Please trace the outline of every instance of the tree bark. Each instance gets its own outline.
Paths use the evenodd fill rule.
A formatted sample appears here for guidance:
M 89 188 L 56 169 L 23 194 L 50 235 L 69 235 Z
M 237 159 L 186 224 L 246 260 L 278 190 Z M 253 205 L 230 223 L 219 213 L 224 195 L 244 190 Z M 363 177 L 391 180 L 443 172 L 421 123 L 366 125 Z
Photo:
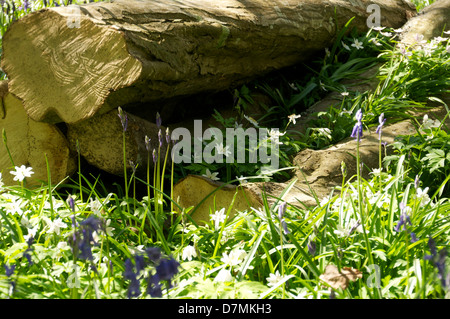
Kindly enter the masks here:
M 105 113 L 120 106 L 125 107 L 137 104 L 157 105 L 158 100 L 208 91 L 219 91 L 242 83 L 256 76 L 301 62 L 332 44 L 338 31 L 354 16 L 352 26 L 362 31 L 367 30 L 368 6 L 375 3 L 380 8 L 381 26 L 400 28 L 415 12 L 415 8 L 403 0 L 350 0 L 224 0 L 220 1 L 188 0 L 179 1 L 171 0 L 117 0 L 110 3 L 94 3 L 78 7 L 74 6 L 44 9 L 30 14 L 12 24 L 4 36 L 2 67 L 10 80 L 10 91 L 22 100 L 28 115 L 36 121 L 76 123 L 89 118 L 98 113 Z
M 58 183 L 75 171 L 76 165 L 75 158 L 69 149 L 66 139 L 59 129 L 53 124 L 37 122 L 29 119 L 23 108 L 21 101 L 8 92 L 8 82 L 3 80 L 0 84 L 0 95 L 2 104 L 0 110 L 0 128 L 6 135 L 6 147 L 4 141 L 0 147 L 0 171 L 2 174 L 2 182 L 6 185 L 16 185 L 20 182 L 13 180 L 14 176 L 9 172 L 14 170 L 14 166 L 19 166 L 24 165 L 28 167 L 32 167 L 34 174 L 26 178 L 26 187 L 33 187 L 41 186 L 41 181 L 48 182 L 47 165 L 47 160 L 51 178 L 52 184 Z

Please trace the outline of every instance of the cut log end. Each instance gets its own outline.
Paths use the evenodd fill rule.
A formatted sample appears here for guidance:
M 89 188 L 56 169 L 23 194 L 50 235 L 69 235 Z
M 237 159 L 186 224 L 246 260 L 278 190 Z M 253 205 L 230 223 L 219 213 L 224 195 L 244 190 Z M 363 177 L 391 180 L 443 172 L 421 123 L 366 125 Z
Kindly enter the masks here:
M 14 170 L 14 166 L 19 166 L 24 165 L 28 167 L 32 167 L 34 174 L 30 177 L 25 178 L 27 187 L 37 187 L 48 182 L 48 171 L 50 172 L 51 180 L 55 184 L 60 182 L 65 178 L 73 173 L 76 166 L 76 162 L 69 149 L 68 144 L 64 136 L 56 126 L 48 123 L 44 123 L 36 122 L 29 118 L 23 108 L 22 102 L 11 94 L 6 92 L 1 98 L 2 104 L 2 113 L 0 119 L 0 128 L 6 135 L 6 143 L 0 144 L 0 171 L 2 174 L 2 182 L 6 185 L 17 185 L 18 181 L 13 180 L 14 176 L 9 172 Z M 0 83 L 0 90 L 5 87 L 6 80 Z

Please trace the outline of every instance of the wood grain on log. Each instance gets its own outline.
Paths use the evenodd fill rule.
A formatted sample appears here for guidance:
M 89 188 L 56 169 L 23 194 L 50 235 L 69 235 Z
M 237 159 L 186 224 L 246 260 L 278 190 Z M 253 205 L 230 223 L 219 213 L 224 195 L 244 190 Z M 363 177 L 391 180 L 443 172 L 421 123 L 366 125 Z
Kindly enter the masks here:
M 19 183 L 13 180 L 13 175 L 9 173 L 16 166 L 24 165 L 28 167 L 32 167 L 34 174 L 30 177 L 26 179 L 27 187 L 33 187 L 40 186 L 42 181 L 46 183 L 48 181 L 46 155 L 53 185 L 58 183 L 75 171 L 76 165 L 75 158 L 69 149 L 66 139 L 59 129 L 53 124 L 37 122 L 29 118 L 23 108 L 21 101 L 8 92 L 7 87 L 8 87 L 7 80 L 0 83 L 0 91 L 2 106 L 0 113 L 0 130 L 5 131 L 7 139 L 7 146 L 11 155 L 13 163 L 12 163 L 6 147 L 3 142 L 0 147 L 0 172 L 2 172 L 2 180 L 5 185 L 16 185 Z
M 76 123 L 98 113 L 105 113 L 120 106 L 161 100 L 170 97 L 187 95 L 209 90 L 214 91 L 222 90 L 270 71 L 305 61 L 313 54 L 332 44 L 337 33 L 351 17 L 355 17 L 351 25 L 362 31 L 367 29 L 368 5 L 377 4 L 381 10 L 381 25 L 400 28 L 415 11 L 408 1 L 400 0 L 347 0 L 224 0 L 220 1 L 188 0 L 179 1 L 171 0 L 117 0 L 110 3 L 94 3 L 77 7 L 71 6 L 45 9 L 29 14 L 11 25 L 3 39 L 2 67 L 10 79 L 10 91 L 21 99 L 29 116 L 36 121 Z

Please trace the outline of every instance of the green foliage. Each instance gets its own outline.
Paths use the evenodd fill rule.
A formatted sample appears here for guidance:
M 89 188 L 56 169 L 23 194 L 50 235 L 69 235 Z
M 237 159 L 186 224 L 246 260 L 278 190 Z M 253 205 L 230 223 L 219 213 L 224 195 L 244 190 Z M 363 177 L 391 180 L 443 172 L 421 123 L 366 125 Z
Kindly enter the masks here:
M 442 187 L 441 191 L 448 196 L 449 192 L 448 187 L 443 186 L 450 175 L 450 136 L 442 129 L 439 121 L 431 120 L 425 118 L 420 130 L 415 135 L 406 135 L 396 137 L 394 143 L 392 144 L 395 154 L 385 158 L 385 163 L 388 165 L 392 163 L 397 163 L 402 156 L 405 157 L 405 164 L 409 171 L 408 174 L 412 180 L 416 176 L 420 176 L 423 183 L 429 187 L 432 194 Z
M 398 137 L 393 145 L 396 154 L 385 158 L 384 166 L 373 170 L 369 178 L 344 175 L 341 187 L 337 187 L 314 207 L 283 205 L 296 181 L 292 179 L 277 198 L 263 194 L 263 207 L 239 212 L 230 218 L 229 207 L 211 213 L 211 219 L 204 224 L 193 223 L 189 217 L 192 206 L 176 214 L 177 202 L 166 189 L 172 189 L 176 171 L 205 174 L 207 168 L 228 183 L 238 176 L 251 180 L 254 175 L 273 181 L 274 176 L 264 175 L 262 164 L 200 163 L 177 167 L 167 164 L 168 153 L 162 155 L 161 148 L 155 149 L 154 171 L 148 162 L 146 181 L 124 170 L 123 188 L 117 183 L 117 192 L 109 192 L 99 177 L 84 177 L 80 163 L 77 179 L 56 187 L 50 184 L 34 190 L 26 189 L 26 180 L 19 180 L 16 186 L 0 186 L 0 298 L 47 299 L 82 298 L 88 299 L 133 298 L 150 298 L 151 280 L 138 287 L 130 273 L 130 265 L 143 277 L 151 279 L 158 264 L 148 264 L 139 272 L 140 258 L 148 249 L 157 248 L 181 264 L 170 284 L 161 287 L 161 298 L 336 298 L 357 299 L 376 298 L 449 298 L 448 280 L 449 264 L 447 254 L 450 233 L 448 189 L 450 149 L 450 139 L 443 123 L 425 118 L 415 135 Z M 291 156 L 304 147 L 323 148 L 349 136 L 358 110 L 363 110 L 365 127 L 374 124 L 383 112 L 388 119 L 407 117 L 406 111 L 412 107 L 423 108 L 426 98 L 443 103 L 434 97 L 448 90 L 448 42 L 438 44 L 429 57 L 418 49 L 409 57 L 391 45 L 391 37 L 372 31 L 362 38 L 354 34 L 344 37 L 348 24 L 326 56 L 317 63 L 318 69 L 310 66 L 308 75 L 296 81 L 285 80 L 279 88 L 268 83 L 257 86 L 272 98 L 273 106 L 267 106 L 267 116 L 256 120 L 245 116 L 252 101 L 252 86 L 244 86 L 234 92 L 239 117 L 227 118 L 216 112 L 216 120 L 225 128 L 264 126 L 280 128 L 280 157 L 282 166 L 288 167 Z M 327 112 L 320 112 L 303 136 L 296 131 L 292 117 L 330 91 L 338 91 L 337 103 Z M 359 76 L 376 62 L 383 64 L 378 76 L 381 81 L 375 92 L 354 92 L 339 81 Z M 331 289 L 322 277 L 328 264 L 362 271 L 362 278 L 349 283 L 347 288 Z M 89 240 L 80 242 L 87 221 L 96 224 Z M 140 199 L 135 192 L 140 187 L 148 191 Z M 354 152 L 359 164 L 359 143 Z M 148 161 L 152 160 L 153 150 L 149 150 Z M 427 73 L 424 68 L 436 71 Z

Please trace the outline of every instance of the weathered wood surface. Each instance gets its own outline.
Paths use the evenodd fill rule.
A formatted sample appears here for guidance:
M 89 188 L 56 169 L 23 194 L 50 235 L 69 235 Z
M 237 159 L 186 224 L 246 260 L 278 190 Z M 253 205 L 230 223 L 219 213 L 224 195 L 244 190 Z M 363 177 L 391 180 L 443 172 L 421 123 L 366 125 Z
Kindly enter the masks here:
M 105 114 L 97 115 L 90 119 L 74 124 L 69 124 L 67 135 L 70 147 L 75 152 L 78 146 L 81 155 L 86 159 L 88 163 L 102 170 L 115 175 L 123 175 L 124 171 L 123 142 L 123 126 L 116 109 Z M 153 150 L 160 153 L 161 163 L 166 155 L 166 148 L 168 144 L 166 138 L 166 128 L 162 125 L 159 129 L 156 124 L 138 117 L 131 114 L 127 114 L 127 128 L 125 132 L 126 168 L 130 170 L 137 166 L 138 172 L 145 173 L 149 163 L 151 167 L 151 172 L 153 172 Z M 161 148 L 158 134 L 161 130 L 161 139 L 162 143 Z M 150 140 L 148 147 L 146 144 L 146 135 Z M 168 156 L 168 161 L 170 161 L 170 152 Z M 150 161 L 148 161 L 150 155 Z
M 367 19 L 370 14 L 366 8 L 371 4 L 377 4 L 381 10 L 380 14 L 382 26 L 399 28 L 416 12 L 409 2 L 402 0 L 348 0 L 224 0 L 220 1 L 188 0 L 179 1 L 171 0 L 117 0 L 110 3 L 93 3 L 79 7 L 73 6 L 44 9 L 30 14 L 11 25 L 3 39 L 2 67 L 10 80 L 10 91 L 23 101 L 24 108 L 31 118 L 37 121 L 75 123 L 116 108 L 211 90 L 223 90 L 270 71 L 305 61 L 313 54 L 332 44 L 338 31 L 351 17 L 355 17 L 352 25 L 360 30 L 368 30 Z
M 32 167 L 34 174 L 30 177 L 26 177 L 26 186 L 31 187 L 40 186 L 42 180 L 45 184 L 48 181 L 46 156 L 53 185 L 59 183 L 65 178 L 73 173 L 76 167 L 75 156 L 70 152 L 66 139 L 59 129 L 53 124 L 37 122 L 29 118 L 23 108 L 21 101 L 8 92 L 8 82 L 3 80 L 0 84 L 0 95 L 2 104 L 0 110 L 0 130 L 6 133 L 7 140 L 6 144 L 12 157 L 12 163 L 3 139 L 0 146 L 0 171 L 2 174 L 2 180 L 5 185 L 16 185 L 20 182 L 13 180 L 14 176 L 9 172 L 14 170 L 14 166 L 19 166 L 24 165 L 28 167 Z

